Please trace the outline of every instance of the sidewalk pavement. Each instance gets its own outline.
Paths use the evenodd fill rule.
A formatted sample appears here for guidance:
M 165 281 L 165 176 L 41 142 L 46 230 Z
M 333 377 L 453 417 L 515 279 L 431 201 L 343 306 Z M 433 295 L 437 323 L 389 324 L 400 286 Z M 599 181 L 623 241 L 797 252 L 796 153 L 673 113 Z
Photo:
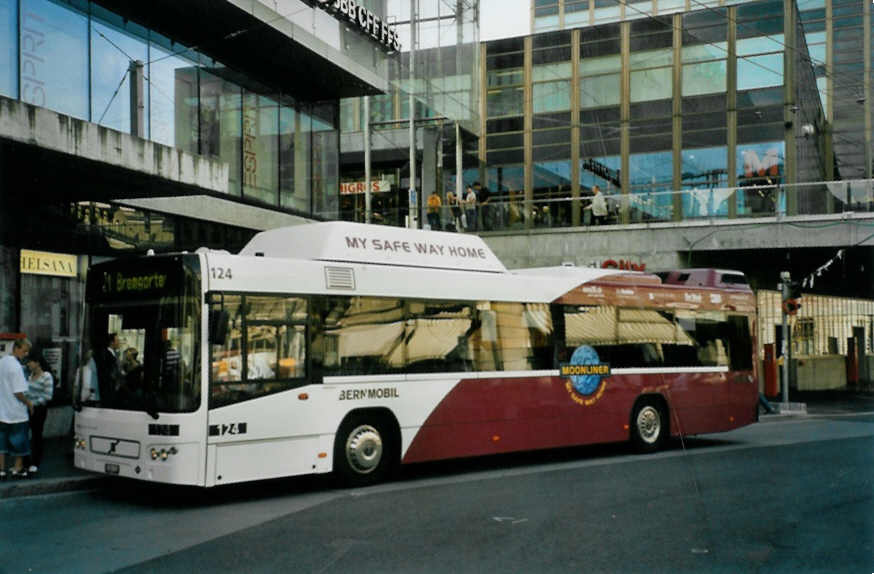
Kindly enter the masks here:
M 73 442 L 71 437 L 54 437 L 45 439 L 43 459 L 38 472 L 33 476 L 21 479 L 8 478 L 0 483 L 0 499 L 68 491 L 73 490 L 82 490 L 96 488 L 106 481 L 108 477 L 77 469 L 73 465 Z M 7 470 L 12 467 L 14 461 L 7 455 L 6 460 Z
M 45 440 L 43 461 L 36 476 L 24 479 L 8 479 L 0 483 L 0 499 L 77 490 L 86 490 L 98 488 L 113 478 L 77 469 L 73 466 L 72 441 L 71 437 L 54 437 Z M 784 419 L 805 416 L 849 414 L 863 412 L 874 412 L 874 391 L 866 389 L 857 391 L 834 391 L 810 393 L 790 393 L 790 401 L 795 404 L 806 404 L 806 414 L 795 411 L 788 414 L 764 414 L 764 409 L 760 409 L 760 421 L 774 422 Z M 7 466 L 12 467 L 11 461 L 7 461 Z M 779 403 L 778 398 L 771 403 Z

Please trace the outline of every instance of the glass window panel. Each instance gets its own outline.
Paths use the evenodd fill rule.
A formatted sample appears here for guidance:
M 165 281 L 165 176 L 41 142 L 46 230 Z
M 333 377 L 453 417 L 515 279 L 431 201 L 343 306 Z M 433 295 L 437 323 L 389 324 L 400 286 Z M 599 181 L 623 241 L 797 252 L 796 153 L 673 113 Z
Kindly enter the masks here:
M 198 110 L 197 71 L 196 64 L 191 60 L 166 50 L 153 43 L 150 46 L 150 61 L 147 72 L 150 102 L 149 113 L 151 139 L 164 145 L 179 148 L 190 153 L 198 153 Z
M 689 217 L 725 216 L 728 212 L 728 201 L 732 191 L 727 189 L 727 147 L 721 146 L 712 148 L 685 149 L 681 151 L 682 171 L 682 187 L 690 190 L 683 195 L 684 214 Z
M 784 50 L 784 34 L 774 34 L 769 36 L 763 36 L 740 39 L 737 40 L 736 45 L 737 57 Z
M 17 75 L 18 57 L 18 0 L 0 0 L 0 94 L 12 98 L 18 98 L 18 79 Z
M 588 24 L 589 22 L 588 1 L 581 7 L 574 7 L 573 9 L 579 11 L 569 11 L 570 6 L 566 6 L 565 19 L 565 26 L 568 27 L 574 26 L 580 24 Z
M 745 58 L 737 58 L 737 91 L 778 86 L 783 86 L 783 53 L 777 53 L 759 56 L 749 56 Z
M 638 102 L 671 98 L 673 85 L 672 82 L 672 68 L 658 68 L 631 72 L 631 102 Z
M 673 163 L 671 151 L 632 154 L 629 158 L 629 170 L 632 189 L 632 195 L 630 199 L 630 212 L 632 221 L 661 220 L 671 219 L 673 212 L 672 187 Z
M 595 0 L 594 18 L 596 22 L 615 21 L 620 19 L 620 5 L 613 0 Z
M 131 87 L 130 60 L 137 60 L 144 63 L 148 61 L 148 53 L 145 41 L 98 22 L 94 21 L 92 25 L 91 42 L 91 116 L 94 122 L 129 134 L 131 129 L 130 91 Z M 139 136 L 148 138 L 148 126 L 145 120 L 148 116 L 149 86 L 143 78 L 144 120 L 146 133 Z M 147 71 L 144 65 L 143 74 Z
M 620 103 L 620 87 L 621 83 L 619 74 L 610 74 L 608 75 L 598 76 L 580 79 L 580 108 L 589 108 L 616 105 Z
M 685 10 L 685 0 L 658 0 L 657 5 L 659 14 L 667 14 Z
M 570 78 L 571 74 L 571 66 L 570 62 L 563 62 L 563 63 L 533 66 L 532 77 L 534 82 Z
M 233 195 L 238 195 L 240 191 L 241 159 L 241 121 L 241 88 L 235 84 L 208 72 L 201 70 L 200 95 L 200 154 L 208 156 L 217 157 L 229 164 L 229 177 L 228 192 Z
M 266 97 L 247 92 L 243 99 L 243 195 L 274 205 L 277 204 L 279 143 L 278 134 L 278 105 L 276 101 Z
M 826 63 L 826 44 L 816 44 L 814 45 L 809 45 L 808 48 L 809 56 L 812 63 L 816 65 L 816 64 L 823 65 Z
M 290 106 L 280 106 L 280 202 L 283 207 L 296 209 L 308 214 L 310 207 L 309 180 L 310 133 L 311 129 L 307 116 Z
M 533 103 L 534 113 L 538 113 L 565 110 L 570 108 L 570 81 L 559 81 L 534 84 L 533 89 Z
M 695 64 L 688 64 L 683 66 L 682 89 L 682 97 L 724 92 L 726 89 L 726 77 L 727 71 L 726 60 L 719 60 Z
M 610 195 L 614 193 L 618 193 L 621 163 L 621 156 L 615 156 L 599 157 L 580 159 L 580 185 L 582 189 L 590 190 L 594 185 L 598 185 L 602 189 L 606 195 Z
M 492 117 L 508 115 L 519 115 L 523 113 L 524 107 L 524 89 L 520 87 L 518 88 L 507 88 L 499 90 L 490 90 L 487 95 L 487 113 L 488 117 Z
M 682 50 L 682 61 L 685 63 L 690 63 L 715 59 L 726 58 L 727 52 L 727 42 L 719 42 L 714 45 L 710 44 L 701 44 L 693 46 L 685 46 Z
M 633 53 L 630 56 L 630 65 L 632 70 L 637 69 L 671 65 L 673 61 L 673 53 L 671 49 L 661 49 L 659 50 L 651 50 Z
M 335 125 L 339 113 L 337 104 L 326 103 L 312 107 L 310 115 L 312 119 L 311 178 L 311 189 L 313 209 L 314 213 L 319 214 L 330 219 L 339 219 L 339 133 Z
M 20 51 L 20 98 L 24 102 L 48 108 L 81 119 L 89 119 L 88 98 L 88 25 L 86 16 L 68 7 L 46 0 L 22 0 L 20 18 L 21 23 L 19 47 Z
M 585 76 L 615 72 L 620 72 L 622 67 L 620 54 L 615 55 L 586 58 L 580 60 L 580 75 Z
M 746 214 L 769 214 L 773 215 L 778 207 L 786 207 L 778 205 L 779 199 L 775 189 L 766 187 L 781 182 L 783 171 L 785 143 L 781 141 L 773 141 L 743 145 L 738 145 L 736 163 L 737 181 L 739 187 L 756 187 L 756 189 L 746 189 L 738 191 L 738 212 Z
M 518 85 L 524 83 L 524 71 L 520 68 L 515 69 L 491 70 L 487 70 L 487 83 L 489 88 L 494 87 L 514 85 Z
M 553 30 L 558 28 L 559 22 L 558 15 L 553 15 L 551 16 L 544 16 L 542 17 L 538 16 L 535 21 L 535 29 L 538 31 Z

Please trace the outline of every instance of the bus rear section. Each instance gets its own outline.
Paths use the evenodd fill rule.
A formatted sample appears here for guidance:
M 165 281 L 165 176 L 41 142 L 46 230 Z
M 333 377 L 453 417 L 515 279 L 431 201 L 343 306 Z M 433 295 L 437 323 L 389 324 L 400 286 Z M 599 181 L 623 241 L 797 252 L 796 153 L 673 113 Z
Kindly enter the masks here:
M 74 464 L 78 469 L 165 483 L 204 485 L 206 415 L 202 404 L 201 377 L 202 306 L 200 256 L 183 254 L 110 261 L 90 268 L 86 290 L 86 311 L 83 352 L 75 387 Z

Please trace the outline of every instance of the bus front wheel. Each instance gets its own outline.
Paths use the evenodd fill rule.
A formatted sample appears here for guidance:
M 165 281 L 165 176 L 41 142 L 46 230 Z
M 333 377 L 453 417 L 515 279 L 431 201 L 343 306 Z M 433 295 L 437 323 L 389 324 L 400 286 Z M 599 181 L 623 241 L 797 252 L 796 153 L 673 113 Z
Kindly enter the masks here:
M 377 483 L 385 479 L 392 466 L 391 436 L 384 421 L 377 417 L 354 415 L 342 423 L 335 439 L 334 460 L 334 471 L 343 484 L 350 486 L 364 486 Z
M 631 427 L 632 441 L 636 449 L 640 452 L 647 453 L 659 450 L 663 444 L 669 431 L 666 407 L 657 399 L 645 398 L 638 401 L 631 418 Z

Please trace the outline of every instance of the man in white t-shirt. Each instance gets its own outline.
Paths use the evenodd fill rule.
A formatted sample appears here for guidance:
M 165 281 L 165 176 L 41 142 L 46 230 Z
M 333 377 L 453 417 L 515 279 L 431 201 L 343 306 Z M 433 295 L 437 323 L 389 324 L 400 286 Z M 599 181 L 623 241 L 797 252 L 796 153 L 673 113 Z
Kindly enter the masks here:
M 0 359 L 0 479 L 6 479 L 5 463 L 7 454 L 15 458 L 14 466 L 11 473 L 14 477 L 26 476 L 26 471 L 23 466 L 23 457 L 30 454 L 28 416 L 33 410 L 33 404 L 24 396 L 28 388 L 21 361 L 29 354 L 31 343 L 26 339 L 20 339 L 15 341 L 11 354 Z

